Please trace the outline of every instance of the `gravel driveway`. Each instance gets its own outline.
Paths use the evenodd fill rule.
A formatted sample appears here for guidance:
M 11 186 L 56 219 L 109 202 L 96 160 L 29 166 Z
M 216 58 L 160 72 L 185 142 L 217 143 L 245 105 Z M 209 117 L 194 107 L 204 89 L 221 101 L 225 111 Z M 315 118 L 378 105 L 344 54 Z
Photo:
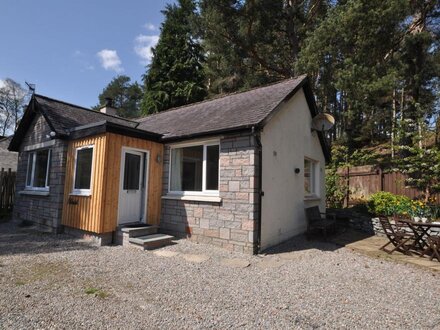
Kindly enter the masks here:
M 155 252 L 140 251 L 119 247 L 94 247 L 67 236 L 36 233 L 28 229 L 16 228 L 9 224 L 0 224 L 0 329 L 85 328 L 90 329 L 111 328 L 138 329 L 142 328 L 189 329 L 214 328 L 274 329 L 311 328 L 409 328 L 440 328 L 440 274 L 400 264 L 369 258 L 330 244 L 308 242 L 299 238 L 264 256 L 249 256 L 231 253 L 214 247 L 195 244 L 184 240 Z

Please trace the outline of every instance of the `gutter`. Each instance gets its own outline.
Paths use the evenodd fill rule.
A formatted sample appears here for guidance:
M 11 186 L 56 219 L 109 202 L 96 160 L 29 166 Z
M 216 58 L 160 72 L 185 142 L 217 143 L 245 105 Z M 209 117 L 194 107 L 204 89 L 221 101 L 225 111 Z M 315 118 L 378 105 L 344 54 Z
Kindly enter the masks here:
M 258 220 L 257 233 L 256 243 L 254 246 L 254 255 L 260 253 L 261 245 L 261 241 L 262 219 L 262 198 L 264 195 L 262 188 L 262 146 L 260 138 L 260 129 L 253 126 L 252 129 L 252 135 L 254 136 L 258 149 L 258 158 L 259 162 L 258 173 L 258 202 L 259 208 L 258 213 L 258 217 L 257 222 Z

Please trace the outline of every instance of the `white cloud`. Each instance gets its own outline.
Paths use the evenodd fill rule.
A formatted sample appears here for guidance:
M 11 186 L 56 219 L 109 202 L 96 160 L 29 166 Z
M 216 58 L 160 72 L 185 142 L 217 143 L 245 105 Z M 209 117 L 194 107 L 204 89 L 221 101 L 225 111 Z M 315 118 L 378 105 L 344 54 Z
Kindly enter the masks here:
M 123 72 L 124 70 L 122 66 L 122 63 L 118 55 L 116 50 L 103 49 L 96 54 L 99 58 L 101 62 L 102 67 L 106 70 L 112 70 L 118 73 Z
M 5 83 L 3 79 L 2 81 L 0 78 L 0 88 L 1 88 L 5 87 Z
M 153 55 L 151 48 L 155 46 L 159 40 L 159 36 L 157 35 L 150 36 L 146 35 L 140 35 L 135 38 L 135 43 L 134 50 L 137 55 L 141 58 L 141 64 L 146 65 L 150 63 Z
M 145 28 L 150 31 L 154 31 L 158 29 L 157 28 L 154 24 L 150 23 L 146 23 L 144 26 L 144 28 Z

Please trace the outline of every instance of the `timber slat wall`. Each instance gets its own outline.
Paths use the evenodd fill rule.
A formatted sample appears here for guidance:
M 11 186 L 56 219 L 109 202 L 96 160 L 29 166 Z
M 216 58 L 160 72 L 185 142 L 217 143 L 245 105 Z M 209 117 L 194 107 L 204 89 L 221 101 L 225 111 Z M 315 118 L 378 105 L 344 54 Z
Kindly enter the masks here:
M 147 223 L 158 226 L 160 219 L 161 196 L 162 190 L 162 162 L 158 163 L 156 160 L 159 154 L 163 160 L 163 145 L 158 143 L 111 133 L 107 133 L 108 152 L 107 155 L 106 186 L 105 211 L 104 215 L 105 221 L 103 232 L 113 231 L 117 224 L 117 220 L 118 212 L 117 208 L 119 197 L 120 175 L 121 158 L 122 146 L 126 147 L 145 150 L 149 150 L 149 164 L 147 218 Z
M 160 215 L 162 184 L 162 163 L 156 161 L 158 154 L 163 160 L 163 145 L 158 143 L 111 133 L 69 142 L 62 224 L 67 226 L 99 234 L 114 231 L 117 226 L 122 146 L 126 147 L 146 150 L 150 153 L 149 164 L 147 218 L 147 223 L 158 225 L 160 220 Z M 96 145 L 94 149 L 92 171 L 91 196 L 70 196 L 72 190 L 75 158 L 75 148 L 92 144 Z
M 62 224 L 71 227 L 91 232 L 102 233 L 102 202 L 105 198 L 105 191 L 103 190 L 104 174 L 104 167 L 106 147 L 106 135 L 97 136 L 73 141 L 69 143 L 67 161 L 65 188 L 64 192 L 63 215 Z M 85 146 L 94 144 L 92 169 L 91 196 L 75 196 L 71 195 L 73 184 L 76 148 Z
M 2 168 L 0 172 L 0 211 L 3 212 L 5 211 L 8 212 L 12 211 L 14 201 L 15 193 L 15 184 L 16 172 L 12 172 L 9 168 L 7 172 Z
M 373 166 L 357 166 L 340 170 L 338 173 L 341 178 L 341 182 L 350 188 L 348 189 L 346 204 L 352 204 L 359 200 L 365 200 L 372 194 L 381 191 L 390 192 L 394 194 L 403 195 L 413 199 L 419 198 L 424 193 L 414 188 L 406 187 L 405 182 L 406 175 L 398 172 L 384 172 L 380 169 Z M 440 193 L 434 196 L 436 199 L 436 204 L 440 205 Z

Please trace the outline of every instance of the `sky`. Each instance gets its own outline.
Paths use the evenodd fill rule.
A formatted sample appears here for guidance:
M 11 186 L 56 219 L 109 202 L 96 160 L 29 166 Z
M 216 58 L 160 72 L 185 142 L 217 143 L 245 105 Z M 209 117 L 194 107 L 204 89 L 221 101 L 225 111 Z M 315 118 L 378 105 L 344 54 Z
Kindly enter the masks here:
M 98 102 L 98 96 L 106 85 L 118 74 L 128 75 L 132 80 L 141 81 L 141 77 L 151 59 L 151 47 L 156 44 L 160 33 L 159 28 L 163 18 L 161 11 L 170 0 L 22 0 L 1 0 L 0 29 L 2 33 L 0 52 L 0 81 L 10 77 L 27 89 L 25 81 L 36 85 L 36 93 L 86 107 L 95 106 Z

